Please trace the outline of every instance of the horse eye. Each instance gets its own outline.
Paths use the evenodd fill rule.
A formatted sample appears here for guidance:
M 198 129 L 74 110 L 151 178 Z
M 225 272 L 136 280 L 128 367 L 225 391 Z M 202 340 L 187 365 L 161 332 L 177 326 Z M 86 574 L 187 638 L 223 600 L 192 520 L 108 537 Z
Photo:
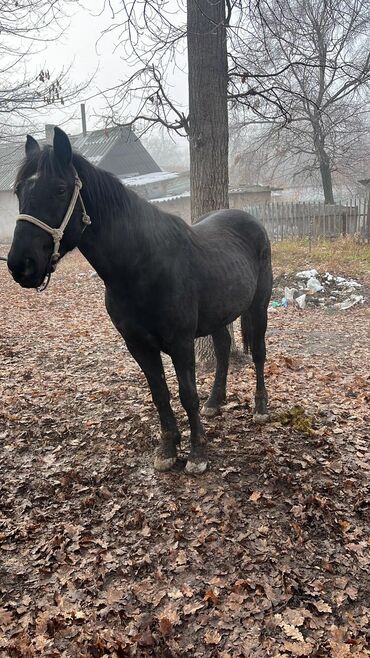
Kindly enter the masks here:
M 61 186 L 57 188 L 57 193 L 59 196 L 63 196 L 65 194 L 66 190 L 66 188 L 62 186 Z

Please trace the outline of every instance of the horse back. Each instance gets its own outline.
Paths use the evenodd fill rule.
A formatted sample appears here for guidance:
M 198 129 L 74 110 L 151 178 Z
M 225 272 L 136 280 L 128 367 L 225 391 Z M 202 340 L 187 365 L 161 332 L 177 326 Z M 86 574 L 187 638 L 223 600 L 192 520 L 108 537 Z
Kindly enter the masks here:
M 260 295 L 264 300 L 270 298 L 272 284 L 270 243 L 266 231 L 260 222 L 251 215 L 243 211 L 229 209 L 211 213 L 200 219 L 192 228 L 197 248 L 193 253 L 194 260 L 193 271 L 198 283 L 199 314 L 198 319 L 198 335 L 209 333 L 216 325 L 227 324 L 235 319 L 250 306 L 256 295 Z
M 239 237 L 254 250 L 258 253 L 260 248 L 269 247 L 269 240 L 264 226 L 252 215 L 242 210 L 234 209 L 225 209 L 212 212 L 205 215 L 200 218 L 193 224 L 192 229 L 197 236 L 211 240 L 214 239 L 219 240 L 220 236 L 226 238 Z

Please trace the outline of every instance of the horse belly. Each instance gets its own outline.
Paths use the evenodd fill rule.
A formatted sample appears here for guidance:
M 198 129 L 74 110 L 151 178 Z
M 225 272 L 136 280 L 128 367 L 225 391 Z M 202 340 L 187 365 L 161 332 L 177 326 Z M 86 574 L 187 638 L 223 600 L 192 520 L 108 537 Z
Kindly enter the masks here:
M 218 282 L 218 285 L 213 286 L 209 293 L 201 297 L 198 310 L 198 317 L 197 336 L 209 335 L 221 327 L 231 323 L 241 315 L 250 305 L 254 296 L 256 288 L 256 279 L 251 280 L 249 277 L 243 280 L 239 279 L 231 281 Z

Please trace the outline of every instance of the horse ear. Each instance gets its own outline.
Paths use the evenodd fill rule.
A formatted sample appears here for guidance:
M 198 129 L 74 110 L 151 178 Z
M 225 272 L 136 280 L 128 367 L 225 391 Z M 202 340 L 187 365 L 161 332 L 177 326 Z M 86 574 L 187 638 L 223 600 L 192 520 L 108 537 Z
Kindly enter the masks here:
M 63 169 L 67 168 L 71 164 L 72 158 L 72 150 L 70 142 L 68 137 L 64 131 L 57 127 L 55 127 L 54 132 L 53 147 L 55 156 L 58 161 L 61 165 Z
M 27 137 L 25 147 L 26 158 L 29 158 L 34 156 L 40 153 L 40 148 L 38 143 L 31 135 L 27 135 Z

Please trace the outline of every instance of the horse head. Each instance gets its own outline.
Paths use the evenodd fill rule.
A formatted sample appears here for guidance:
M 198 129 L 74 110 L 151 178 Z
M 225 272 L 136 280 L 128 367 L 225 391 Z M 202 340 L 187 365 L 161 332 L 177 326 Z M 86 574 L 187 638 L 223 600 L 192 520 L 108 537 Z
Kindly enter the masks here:
M 46 146 L 42 151 L 34 138 L 27 136 L 25 148 L 26 157 L 17 174 L 14 188 L 19 202 L 19 213 L 11 247 L 8 257 L 8 267 L 15 281 L 25 288 L 37 288 L 43 283 L 44 279 L 54 271 L 57 263 L 66 253 L 76 247 L 84 229 L 90 222 L 80 194 L 82 184 L 72 164 L 72 148 L 68 137 L 60 128 L 55 128 L 54 133 L 53 147 Z

